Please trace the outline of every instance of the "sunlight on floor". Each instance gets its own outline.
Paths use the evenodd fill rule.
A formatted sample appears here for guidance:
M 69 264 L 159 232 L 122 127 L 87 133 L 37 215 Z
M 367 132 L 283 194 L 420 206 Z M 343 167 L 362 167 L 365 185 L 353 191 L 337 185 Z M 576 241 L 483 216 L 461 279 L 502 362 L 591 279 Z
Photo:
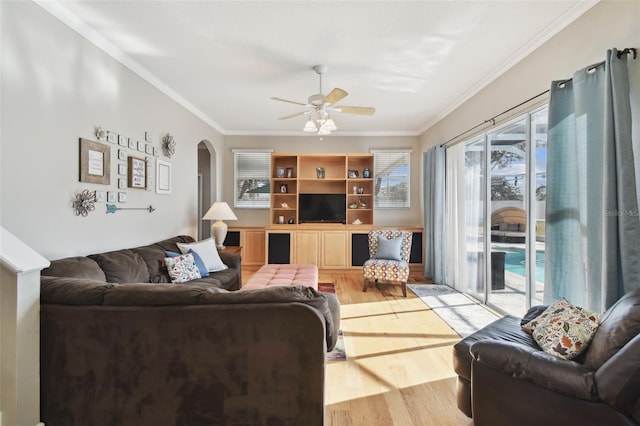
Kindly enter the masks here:
M 428 384 L 433 382 L 450 381 L 455 388 L 455 375 L 451 366 L 452 347 L 460 338 L 427 307 L 417 298 L 408 298 L 400 301 L 394 300 L 342 305 L 342 317 L 341 324 L 348 361 L 328 362 L 326 370 L 327 380 L 332 382 L 333 393 L 326 396 L 326 404 L 333 404 Z M 384 322 L 384 332 L 376 332 L 379 322 Z M 449 368 L 430 368 L 435 365 L 445 365 Z

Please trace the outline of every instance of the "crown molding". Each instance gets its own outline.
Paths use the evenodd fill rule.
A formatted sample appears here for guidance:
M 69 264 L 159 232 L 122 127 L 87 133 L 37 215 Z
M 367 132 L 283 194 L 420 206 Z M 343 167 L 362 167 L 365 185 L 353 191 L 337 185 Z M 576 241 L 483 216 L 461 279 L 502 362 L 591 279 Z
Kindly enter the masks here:
M 149 71 L 144 67 L 109 41 L 85 22 L 65 8 L 60 2 L 48 0 L 32 0 L 38 5 L 45 10 L 100 49 L 150 84 L 193 114 L 215 130 L 224 135 L 225 133 L 224 129 L 210 117 Z
M 110 56 L 200 119 L 205 123 L 224 136 L 293 136 L 318 137 L 317 133 L 311 135 L 298 131 L 227 131 L 210 117 L 136 61 L 67 9 L 58 0 L 33 0 L 36 4 Z M 601 0 L 580 0 L 534 37 L 528 43 L 513 54 L 497 67 L 445 108 L 431 120 L 426 123 L 418 130 L 402 131 L 341 131 L 334 136 L 374 136 L 378 137 L 403 136 L 420 136 L 507 71 L 596 4 Z
M 447 116 L 511 68 L 529 55 L 538 48 L 598 3 L 601 0 L 579 0 L 577 3 L 568 9 L 534 37 L 525 45 L 516 51 L 498 66 L 445 108 L 431 120 L 426 123 L 417 133 L 421 135 Z
M 226 131 L 225 136 L 276 136 L 299 137 L 330 137 L 334 136 L 343 137 L 360 137 L 364 136 L 377 137 L 396 137 L 400 136 L 405 137 L 416 137 L 421 135 L 421 133 L 414 131 L 341 131 L 339 130 L 329 135 L 319 135 L 316 133 L 307 133 L 299 130 L 293 131 L 246 131 L 239 130 L 235 131 Z

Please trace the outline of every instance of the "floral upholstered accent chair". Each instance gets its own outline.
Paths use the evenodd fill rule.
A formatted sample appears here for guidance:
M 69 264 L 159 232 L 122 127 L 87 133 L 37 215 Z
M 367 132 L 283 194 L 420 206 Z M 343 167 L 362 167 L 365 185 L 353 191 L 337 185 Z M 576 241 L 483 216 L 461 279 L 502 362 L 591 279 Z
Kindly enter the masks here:
M 364 286 L 363 291 L 366 292 L 370 283 L 387 282 L 400 284 L 402 287 L 402 293 L 406 298 L 406 286 L 409 276 L 409 259 L 411 250 L 412 236 L 412 232 L 399 230 L 373 230 L 368 233 L 369 258 L 364 264 Z

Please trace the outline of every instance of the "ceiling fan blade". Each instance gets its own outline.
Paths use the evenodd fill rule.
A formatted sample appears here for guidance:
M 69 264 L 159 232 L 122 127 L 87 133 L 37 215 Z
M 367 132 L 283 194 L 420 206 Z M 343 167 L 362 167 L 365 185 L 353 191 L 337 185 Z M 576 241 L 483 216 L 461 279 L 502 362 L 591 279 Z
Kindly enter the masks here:
M 295 101 L 293 101 L 277 97 L 271 97 L 272 100 L 280 101 L 294 104 L 304 106 L 308 105 L 307 104 Z
M 334 88 L 322 101 L 322 103 L 327 103 L 332 105 L 336 103 L 348 95 L 348 93 L 342 89 L 338 88 Z
M 303 111 L 301 112 L 300 112 L 286 116 L 284 116 L 277 119 L 282 120 L 292 118 L 310 113 L 310 111 Z
M 339 112 L 352 114 L 369 115 L 373 115 L 375 112 L 375 108 L 371 107 L 344 106 L 333 107 L 332 110 Z

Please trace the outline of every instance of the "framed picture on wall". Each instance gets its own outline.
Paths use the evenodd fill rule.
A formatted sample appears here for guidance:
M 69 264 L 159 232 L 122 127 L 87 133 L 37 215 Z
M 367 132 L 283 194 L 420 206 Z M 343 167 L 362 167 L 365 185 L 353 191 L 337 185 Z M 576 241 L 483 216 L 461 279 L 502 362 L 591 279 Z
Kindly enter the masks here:
M 104 144 L 80 138 L 80 161 L 79 180 L 82 182 L 93 183 L 106 185 L 110 185 L 110 147 Z
M 146 162 L 144 159 L 133 157 L 128 157 L 128 187 L 133 188 L 137 188 L 146 189 L 146 177 L 147 171 Z
M 100 191 L 96 190 L 95 192 L 94 190 L 95 198 L 95 202 L 105 202 L 106 200 L 106 192 L 104 191 Z
M 171 194 L 171 163 L 161 160 L 158 157 L 156 160 L 156 193 L 161 194 Z

